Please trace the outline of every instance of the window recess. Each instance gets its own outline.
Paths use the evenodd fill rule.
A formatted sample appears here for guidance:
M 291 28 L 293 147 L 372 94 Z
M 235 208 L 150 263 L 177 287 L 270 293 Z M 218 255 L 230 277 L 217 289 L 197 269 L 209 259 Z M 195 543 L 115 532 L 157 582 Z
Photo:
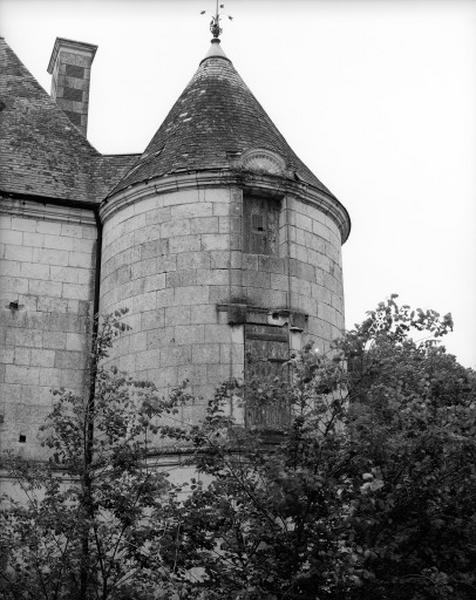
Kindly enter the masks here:
M 245 252 L 255 254 L 278 255 L 278 242 L 279 220 L 280 202 L 274 199 L 254 197 L 255 196 L 244 196 L 244 240 L 243 247 Z
M 289 385 L 289 368 L 286 363 L 289 357 L 289 350 L 288 327 L 252 324 L 246 323 L 245 328 L 245 424 L 247 428 L 274 431 L 278 431 L 289 425 L 290 420 Z M 260 388 L 274 391 L 271 398 L 267 398 L 260 392 Z

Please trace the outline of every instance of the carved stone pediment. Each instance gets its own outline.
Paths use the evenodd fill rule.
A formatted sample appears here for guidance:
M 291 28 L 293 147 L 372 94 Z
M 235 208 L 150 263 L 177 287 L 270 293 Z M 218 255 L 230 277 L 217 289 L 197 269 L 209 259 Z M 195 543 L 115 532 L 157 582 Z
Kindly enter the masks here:
M 285 162 L 281 156 L 268 150 L 259 148 L 245 152 L 241 158 L 241 165 L 244 170 L 251 171 L 258 173 L 277 175 L 282 175 L 285 169 Z

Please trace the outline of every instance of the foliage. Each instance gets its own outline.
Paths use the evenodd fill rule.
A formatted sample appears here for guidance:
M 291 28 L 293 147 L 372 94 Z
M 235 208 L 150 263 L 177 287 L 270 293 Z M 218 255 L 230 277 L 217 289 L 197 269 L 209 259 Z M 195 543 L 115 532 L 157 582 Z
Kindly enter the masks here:
M 476 594 L 476 379 L 473 372 L 462 367 L 435 342 L 452 327 L 451 317 L 397 306 L 394 295 L 336 344 L 329 358 L 309 349 L 288 363 L 293 379 L 252 377 L 241 391 L 247 401 L 267 403 L 287 398 L 293 413 L 288 430 L 273 434 L 239 428 L 226 413 L 230 396 L 239 391 L 233 383 L 221 387 L 210 404 L 205 422 L 183 434 L 195 445 L 195 460 L 208 482 L 192 481 L 187 501 L 175 506 L 176 531 L 172 533 L 180 546 L 174 550 L 174 568 L 188 584 L 187 598 L 269 600 L 293 599 L 308 600 L 341 599 L 352 600 L 474 598 Z M 416 333 L 426 337 L 418 343 L 410 336 Z
M 85 399 L 63 390 L 56 393 L 56 403 L 44 427 L 44 443 L 52 452 L 50 463 L 42 468 L 10 457 L 9 465 L 29 502 L 4 504 L 0 517 L 0 594 L 7 599 L 74 599 L 273 600 L 469 600 L 476 597 L 476 375 L 458 364 L 438 342 L 452 327 L 451 316 L 398 306 L 394 295 L 334 345 L 327 356 L 309 347 L 283 365 L 281 376 L 273 369 L 258 368 L 245 382 L 227 381 L 217 389 L 202 423 L 186 426 L 173 419 L 182 404 L 193 400 L 183 385 L 166 400 L 159 398 L 153 384 L 136 381 L 103 364 L 112 343 L 121 330 L 120 313 L 106 319 L 92 357 L 91 377 L 93 393 Z M 197 477 L 182 485 L 170 482 L 149 460 L 149 445 L 159 435 L 188 448 Z M 240 397 L 246 406 L 266 414 L 267 406 L 284 407 L 289 423 L 274 430 L 246 427 L 231 418 L 230 401 L 236 406 Z
M 94 380 L 93 394 L 85 397 L 65 390 L 56 390 L 54 406 L 43 427 L 43 445 L 50 449 L 51 457 L 47 464 L 37 464 L 9 455 L 5 464 L 24 494 L 22 502 L 4 498 L 0 515 L 0 596 L 6 599 L 74 599 L 169 598 L 170 579 L 159 554 L 150 553 L 150 547 L 161 534 L 160 527 L 166 527 L 166 520 L 157 523 L 156 517 L 164 501 L 164 492 L 170 487 L 164 474 L 147 464 L 149 439 L 157 430 L 156 420 L 170 409 L 170 404 L 161 400 L 152 384 L 134 380 L 104 363 L 113 341 L 126 327 L 120 320 L 125 311 L 119 311 L 105 319 L 96 339 L 91 359 L 91 376 Z
M 452 327 L 450 315 L 440 318 L 436 312 L 411 311 L 408 307 L 398 307 L 393 296 L 385 305 L 380 305 L 359 328 L 347 335 L 340 346 L 349 360 L 349 387 L 350 409 L 348 418 L 350 443 L 355 453 L 353 460 L 356 475 L 363 472 L 371 474 L 363 485 L 364 494 L 354 500 L 354 516 L 352 522 L 362 573 L 361 588 L 351 597 L 368 599 L 377 598 L 474 598 L 476 590 L 476 374 L 462 367 L 435 342 Z M 413 329 L 427 334 L 421 342 L 415 342 L 409 335 Z

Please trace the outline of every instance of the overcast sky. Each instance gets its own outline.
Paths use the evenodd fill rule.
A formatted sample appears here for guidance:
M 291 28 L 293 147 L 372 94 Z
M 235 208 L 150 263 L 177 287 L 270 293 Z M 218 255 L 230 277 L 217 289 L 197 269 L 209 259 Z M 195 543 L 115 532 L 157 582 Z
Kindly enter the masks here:
M 446 338 L 446 346 L 464 365 L 476 367 L 476 4 L 470 0 L 268 0 L 227 0 L 224 13 L 233 15 L 233 22 L 225 18 L 222 45 L 229 58 L 297 154 L 346 206 L 352 218 L 352 232 L 343 249 L 347 328 L 364 318 L 365 312 L 394 292 L 399 293 L 401 302 L 454 314 L 455 332 Z M 56 35 L 99 45 L 93 67 L 88 138 L 103 153 L 142 152 L 203 58 L 209 46 L 208 15 L 200 16 L 201 9 L 214 10 L 213 0 L 0 0 L 1 33 L 47 91 L 51 81 L 46 69 Z

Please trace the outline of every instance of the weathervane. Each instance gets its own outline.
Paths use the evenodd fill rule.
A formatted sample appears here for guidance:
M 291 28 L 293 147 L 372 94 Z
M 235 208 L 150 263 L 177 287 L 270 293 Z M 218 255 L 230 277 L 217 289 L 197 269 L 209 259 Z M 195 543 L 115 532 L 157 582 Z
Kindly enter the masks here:
M 224 4 L 216 0 L 216 8 L 215 13 L 212 17 L 210 24 L 210 30 L 212 34 L 214 39 L 218 39 L 222 32 L 222 28 L 220 26 L 220 22 L 221 18 L 220 9 L 224 9 Z M 233 19 L 233 16 L 227 15 L 228 19 L 231 20 Z M 199 14 L 204 14 L 208 11 L 204 10 Z

